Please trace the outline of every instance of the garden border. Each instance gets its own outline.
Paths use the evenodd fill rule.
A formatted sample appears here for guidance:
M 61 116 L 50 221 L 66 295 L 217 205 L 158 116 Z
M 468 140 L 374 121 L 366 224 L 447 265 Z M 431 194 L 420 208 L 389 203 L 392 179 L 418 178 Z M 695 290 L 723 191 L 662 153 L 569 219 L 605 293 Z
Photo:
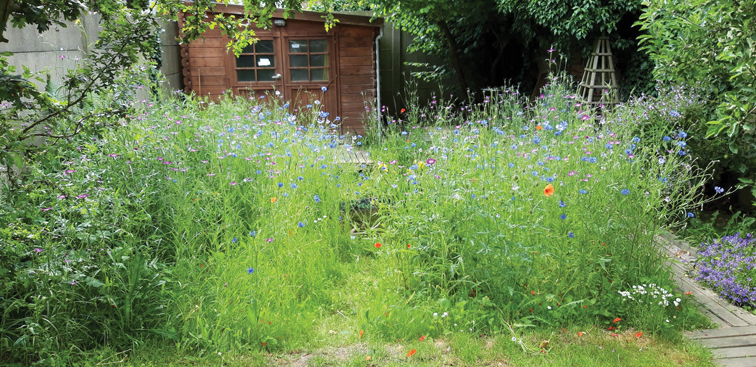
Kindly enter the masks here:
M 693 274 L 695 270 L 693 266 L 697 257 L 697 251 L 685 242 L 679 240 L 672 233 L 666 232 L 657 235 L 656 240 L 664 249 L 670 259 L 668 263 L 674 279 L 681 291 L 691 293 L 699 304 L 699 310 L 713 323 L 718 324 L 720 328 L 694 331 L 684 333 L 688 338 L 694 340 L 711 349 L 715 357 L 714 363 L 724 366 L 739 367 L 756 366 L 756 315 L 736 306 L 721 298 L 712 290 L 704 287 L 694 280 Z

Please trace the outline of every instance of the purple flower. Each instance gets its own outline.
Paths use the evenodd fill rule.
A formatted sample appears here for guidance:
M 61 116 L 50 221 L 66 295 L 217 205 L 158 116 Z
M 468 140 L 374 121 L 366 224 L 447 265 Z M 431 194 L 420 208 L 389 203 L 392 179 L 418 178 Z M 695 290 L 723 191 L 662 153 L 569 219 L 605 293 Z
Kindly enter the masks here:
M 268 238 L 267 237 L 266 242 L 272 242 L 275 241 L 271 238 Z
M 47 208 L 42 208 L 41 211 L 45 212 L 51 210 L 52 208 L 53 207 L 49 207 Z
M 233 186 L 237 185 L 237 182 L 231 182 L 230 185 Z
M 429 165 L 432 165 L 436 163 L 436 160 L 434 159 L 430 158 L 425 162 Z
M 44 252 L 43 251 L 43 249 L 39 248 L 34 248 L 36 249 L 32 250 L 38 253 Z
M 76 198 L 80 199 L 87 198 L 88 196 L 88 194 L 82 194 L 76 197 Z

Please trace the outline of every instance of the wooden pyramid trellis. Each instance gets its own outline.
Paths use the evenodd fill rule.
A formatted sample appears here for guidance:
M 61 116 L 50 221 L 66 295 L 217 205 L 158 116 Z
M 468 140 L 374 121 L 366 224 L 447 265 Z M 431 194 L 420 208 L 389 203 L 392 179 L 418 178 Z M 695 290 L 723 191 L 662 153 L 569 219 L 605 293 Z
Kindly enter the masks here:
M 578 93 L 584 102 L 594 107 L 610 107 L 619 102 L 617 95 L 618 89 L 618 85 L 610 45 L 609 38 L 601 36 L 597 39 L 594 46 L 594 51 L 586 64 L 581 82 L 578 88 Z

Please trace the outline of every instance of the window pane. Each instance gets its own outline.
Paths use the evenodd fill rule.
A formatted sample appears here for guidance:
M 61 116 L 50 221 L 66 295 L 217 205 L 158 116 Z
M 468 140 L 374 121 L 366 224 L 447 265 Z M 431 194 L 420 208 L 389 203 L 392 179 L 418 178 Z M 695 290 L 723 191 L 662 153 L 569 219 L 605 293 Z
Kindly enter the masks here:
M 327 55 L 310 55 L 310 66 L 313 67 L 319 66 L 320 67 L 327 66 Z
M 243 47 L 242 53 L 254 53 L 254 45 L 249 45 L 244 48 Z
M 290 55 L 290 66 L 293 67 L 308 67 L 308 63 L 307 56 L 305 55 Z
M 237 78 L 239 82 L 248 82 L 255 81 L 255 71 L 253 70 L 237 70 Z
M 258 69 L 257 73 L 258 81 L 272 81 L 276 80 L 272 77 L 276 74 L 274 69 Z
M 315 81 L 319 81 L 328 80 L 328 69 L 311 69 L 311 79 L 309 80 Z
M 274 60 L 273 56 L 257 56 L 257 66 L 260 67 L 274 67 Z
M 328 51 L 327 44 L 327 40 L 310 40 L 309 44 L 310 48 L 310 52 L 326 52 Z
M 254 56 L 248 55 L 242 55 L 237 58 L 236 62 L 236 66 L 239 67 L 254 67 L 255 65 Z
M 309 81 L 308 69 L 292 69 L 290 70 L 291 74 L 291 80 L 294 81 Z
M 258 53 L 274 53 L 274 49 L 273 42 L 272 40 L 260 40 L 255 46 L 257 54 Z
M 306 53 L 307 51 L 307 40 L 290 40 L 289 43 L 290 49 L 289 53 Z

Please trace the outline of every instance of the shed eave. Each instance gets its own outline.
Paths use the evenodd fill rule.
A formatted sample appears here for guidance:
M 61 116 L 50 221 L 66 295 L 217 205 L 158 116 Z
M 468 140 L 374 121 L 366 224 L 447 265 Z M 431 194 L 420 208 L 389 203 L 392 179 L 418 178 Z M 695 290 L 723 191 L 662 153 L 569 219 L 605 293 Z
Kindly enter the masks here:
M 376 27 L 382 27 L 384 24 L 384 19 L 379 17 L 374 19 L 370 16 L 350 13 L 346 12 L 334 12 L 334 14 L 339 21 L 337 24 Z M 300 12 L 294 12 L 294 17 L 287 19 L 292 19 L 317 22 L 326 23 L 322 13 L 313 11 L 302 11 Z M 228 5 L 220 3 L 215 3 L 215 12 L 219 13 L 234 14 L 242 14 L 244 10 L 244 5 Z M 278 9 L 273 14 L 273 18 L 284 18 L 284 9 Z M 186 1 L 185 4 L 192 4 L 192 1 Z

